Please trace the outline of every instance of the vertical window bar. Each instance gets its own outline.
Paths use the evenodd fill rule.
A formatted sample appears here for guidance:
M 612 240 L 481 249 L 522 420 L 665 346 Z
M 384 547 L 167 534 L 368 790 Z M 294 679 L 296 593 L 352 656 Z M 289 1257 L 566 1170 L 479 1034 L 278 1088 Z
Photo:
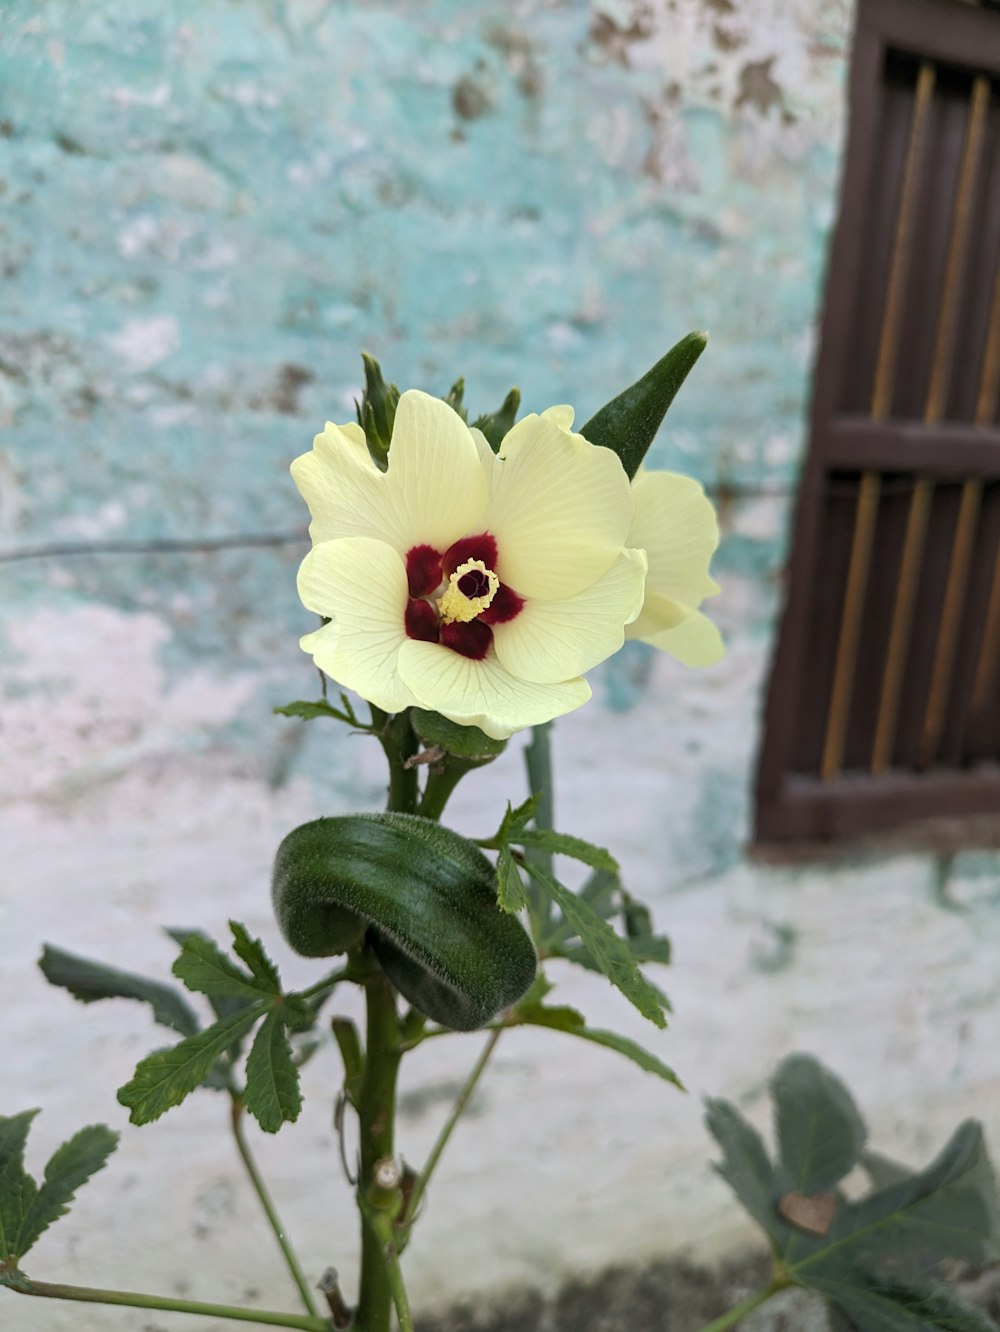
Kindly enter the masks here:
M 991 589 L 972 691 L 969 717 L 974 726 L 988 709 L 992 700 L 997 667 L 1000 656 L 1000 548 L 995 560 Z M 1000 385 L 1000 264 L 999 262 L 994 287 L 989 331 L 985 348 L 974 424 L 984 427 L 991 425 L 996 410 L 998 389 Z
M 845 739 L 854 681 L 858 646 L 880 493 L 880 474 L 867 470 L 862 476 L 858 496 L 852 544 L 821 763 L 821 779 L 828 781 L 836 777 L 842 768 Z M 893 254 L 880 333 L 872 397 L 871 415 L 874 420 L 884 420 L 890 415 L 898 350 L 904 286 L 908 268 L 928 118 L 935 82 L 934 65 L 924 60 L 919 70 L 894 238 Z
M 924 419 L 930 424 L 941 420 L 946 411 L 952 369 L 960 293 L 966 265 L 972 208 L 989 105 L 989 79 L 979 75 L 974 81 L 955 201 L 940 312 Z M 930 766 L 937 754 L 943 728 L 960 624 L 965 606 L 968 576 L 982 497 L 982 481 L 972 478 L 964 482 L 960 508 L 952 548 L 924 721 L 918 749 L 918 767 Z

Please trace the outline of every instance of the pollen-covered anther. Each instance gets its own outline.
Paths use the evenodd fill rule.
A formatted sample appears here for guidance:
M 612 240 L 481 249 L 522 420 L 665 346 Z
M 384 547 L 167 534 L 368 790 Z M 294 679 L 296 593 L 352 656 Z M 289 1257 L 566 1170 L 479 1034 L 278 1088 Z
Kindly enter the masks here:
M 487 567 L 482 560 L 469 559 L 457 567 L 451 575 L 448 584 L 438 602 L 438 609 L 443 623 L 468 623 L 489 607 L 500 586 L 500 581 L 496 573 Z

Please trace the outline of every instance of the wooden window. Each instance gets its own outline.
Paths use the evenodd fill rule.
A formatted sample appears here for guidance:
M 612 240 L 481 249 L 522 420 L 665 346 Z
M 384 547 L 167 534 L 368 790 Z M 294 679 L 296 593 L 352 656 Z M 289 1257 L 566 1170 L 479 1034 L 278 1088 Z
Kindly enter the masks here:
M 785 611 L 773 666 L 758 775 L 756 841 L 844 838 L 929 816 L 1000 812 L 1000 182 L 1000 12 L 946 0 L 860 0 L 852 66 L 850 125 L 840 218 L 831 255 L 812 410 L 810 444 L 798 501 Z

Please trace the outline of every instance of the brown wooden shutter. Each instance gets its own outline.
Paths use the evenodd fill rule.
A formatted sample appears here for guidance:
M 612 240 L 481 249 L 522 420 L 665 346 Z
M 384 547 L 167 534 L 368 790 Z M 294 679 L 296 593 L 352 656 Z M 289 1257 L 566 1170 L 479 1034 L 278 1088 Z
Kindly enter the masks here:
M 757 788 L 756 841 L 843 838 L 919 818 L 1000 810 L 1000 12 L 945 0 L 860 0 L 852 66 L 850 128 L 839 223 L 830 259 L 808 455 L 797 508 L 786 605 L 770 683 Z

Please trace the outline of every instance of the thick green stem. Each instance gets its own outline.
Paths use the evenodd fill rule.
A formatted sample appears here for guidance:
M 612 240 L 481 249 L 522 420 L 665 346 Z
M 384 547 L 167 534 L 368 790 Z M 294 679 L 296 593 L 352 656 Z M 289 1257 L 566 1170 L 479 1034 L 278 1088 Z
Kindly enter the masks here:
M 236 1146 L 260 1203 L 284 1256 L 292 1278 L 298 1289 L 304 1305 L 311 1316 L 319 1318 L 319 1311 L 312 1294 L 309 1284 L 281 1221 L 269 1192 L 250 1150 L 244 1131 L 244 1107 L 242 1098 L 233 1095 L 231 1122 Z
M 361 1168 L 358 1184 L 360 1197 L 365 1198 L 374 1186 L 375 1165 L 380 1161 L 393 1156 L 396 1081 L 400 1059 L 399 1027 L 393 988 L 380 970 L 375 970 L 366 983 L 367 1023 L 364 1075 L 358 1099 Z M 361 1206 L 362 1230 L 361 1277 L 357 1322 L 359 1332 L 389 1332 L 392 1298 L 383 1240 Z
M 474 766 L 457 759 L 446 758 L 439 770 L 429 772 L 418 810 L 421 815 L 430 819 L 439 820 L 453 791 L 461 780 Z
M 414 1332 L 412 1316 L 402 1274 L 398 1250 L 391 1220 L 385 1213 L 376 1216 L 374 1225 L 382 1240 L 384 1257 L 393 1304 L 396 1309 L 400 1332 Z
M 524 752 L 530 792 L 537 800 L 535 823 L 539 829 L 551 830 L 554 826 L 554 790 L 550 738 L 552 723 L 548 722 L 533 726 L 531 741 Z M 531 882 L 528 889 L 531 917 L 537 941 L 547 934 L 554 913 L 550 899 Z M 553 873 L 553 857 L 551 851 L 541 848 L 526 848 L 525 854 L 532 863 L 537 864 L 547 875 Z
M 284 1328 L 301 1329 L 305 1332 L 329 1332 L 330 1322 L 320 1317 L 285 1314 L 272 1311 L 243 1309 L 232 1306 L 148 1295 L 131 1292 L 32 1281 L 26 1277 L 7 1288 L 19 1294 L 86 1303 L 133 1307 L 160 1311 L 195 1314 L 205 1318 L 215 1318 Z
M 460 1092 L 448 1118 L 431 1150 L 426 1163 L 413 1189 L 407 1209 L 406 1221 L 408 1229 L 415 1218 L 421 1200 L 441 1156 L 482 1075 L 504 1029 L 501 1025 L 493 1029 L 489 1038 Z
M 417 755 L 419 743 L 413 729 L 408 710 L 390 717 L 372 706 L 373 723 L 389 763 L 389 783 L 387 809 L 391 811 L 416 812 L 419 791 L 418 768 L 414 765 L 407 766 L 407 761 Z
M 733 1327 L 750 1313 L 768 1300 L 782 1289 L 786 1288 L 788 1283 L 776 1279 L 763 1289 L 755 1293 L 723 1315 L 702 1327 L 698 1332 L 722 1332 Z

